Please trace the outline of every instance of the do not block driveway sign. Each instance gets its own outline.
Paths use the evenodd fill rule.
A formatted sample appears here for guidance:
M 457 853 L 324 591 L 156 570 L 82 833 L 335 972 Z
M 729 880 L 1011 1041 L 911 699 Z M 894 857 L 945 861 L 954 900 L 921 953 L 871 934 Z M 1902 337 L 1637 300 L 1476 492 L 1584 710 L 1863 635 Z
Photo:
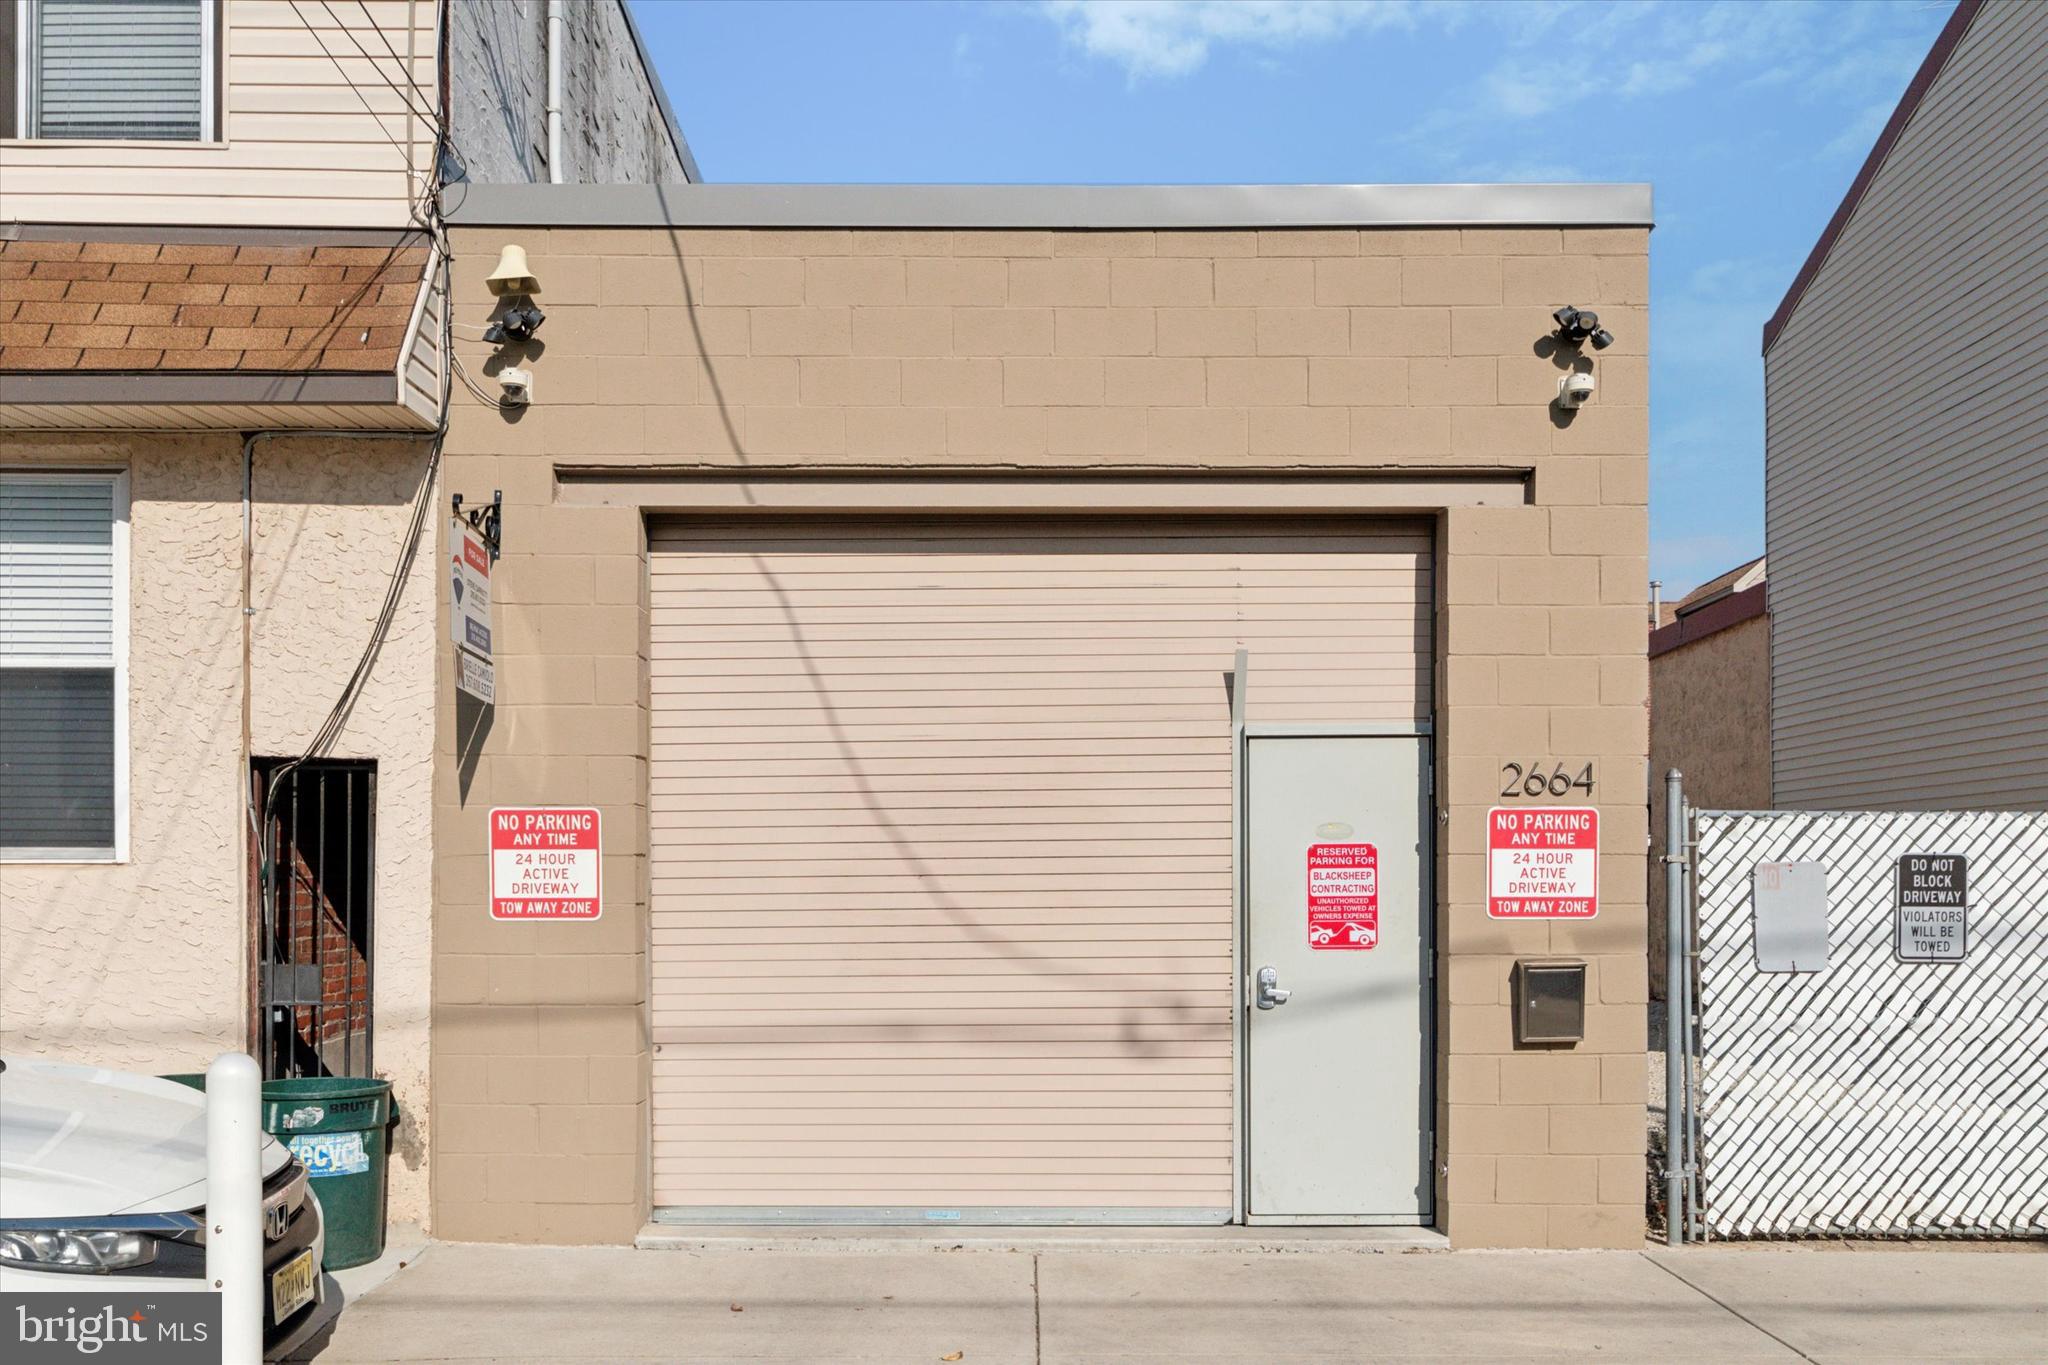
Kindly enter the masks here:
M 1969 900 L 1968 858 L 1959 854 L 1903 854 L 1897 860 L 1894 952 L 1900 962 L 1961 962 L 1967 957 Z
M 589 808 L 494 808 L 489 815 L 491 917 L 496 920 L 595 920 L 601 916 L 601 824 L 598 810 Z

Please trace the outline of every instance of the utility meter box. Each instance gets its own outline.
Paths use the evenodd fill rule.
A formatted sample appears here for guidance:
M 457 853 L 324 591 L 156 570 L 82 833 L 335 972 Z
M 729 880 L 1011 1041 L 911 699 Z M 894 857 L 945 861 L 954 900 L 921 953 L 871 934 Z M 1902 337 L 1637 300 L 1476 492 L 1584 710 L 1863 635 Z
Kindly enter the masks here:
M 1513 1004 L 1517 1044 L 1575 1043 L 1584 1040 L 1586 964 L 1583 959 L 1543 958 L 1517 960 L 1513 975 Z

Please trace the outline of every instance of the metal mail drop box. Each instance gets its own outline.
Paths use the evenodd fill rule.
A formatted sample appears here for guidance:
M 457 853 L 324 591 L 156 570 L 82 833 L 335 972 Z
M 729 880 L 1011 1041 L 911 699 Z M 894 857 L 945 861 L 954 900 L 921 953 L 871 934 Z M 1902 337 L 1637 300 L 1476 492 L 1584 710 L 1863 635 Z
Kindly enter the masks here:
M 1586 964 L 1583 959 L 1547 958 L 1517 960 L 1513 975 L 1513 1004 L 1517 1044 L 1576 1043 L 1584 1039 Z

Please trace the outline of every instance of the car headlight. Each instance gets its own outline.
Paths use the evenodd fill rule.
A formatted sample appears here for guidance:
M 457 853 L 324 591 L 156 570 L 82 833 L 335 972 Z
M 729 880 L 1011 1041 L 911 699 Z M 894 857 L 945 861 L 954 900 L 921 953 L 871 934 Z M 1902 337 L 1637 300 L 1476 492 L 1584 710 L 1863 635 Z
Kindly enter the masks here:
M 0 1231 L 0 1265 L 44 1271 L 83 1273 L 101 1273 L 148 1265 L 157 1258 L 157 1241 L 148 1234 L 129 1231 L 91 1231 L 56 1228 Z

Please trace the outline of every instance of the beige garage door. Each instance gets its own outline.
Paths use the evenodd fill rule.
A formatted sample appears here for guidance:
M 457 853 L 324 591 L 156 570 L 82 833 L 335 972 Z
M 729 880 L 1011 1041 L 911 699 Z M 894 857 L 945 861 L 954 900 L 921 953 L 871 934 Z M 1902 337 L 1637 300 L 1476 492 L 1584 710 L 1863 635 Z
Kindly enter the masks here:
M 681 522 L 655 526 L 651 567 L 654 1202 L 679 1216 L 1015 1221 L 1080 1217 L 1152 1221 L 1227 1219 L 1232 1191 L 1231 781 L 1228 674 L 1240 644 L 1251 651 L 1250 717 L 1256 721 L 1413 723 L 1429 716 L 1429 529 L 1424 525 L 1358 522 L 995 522 Z

